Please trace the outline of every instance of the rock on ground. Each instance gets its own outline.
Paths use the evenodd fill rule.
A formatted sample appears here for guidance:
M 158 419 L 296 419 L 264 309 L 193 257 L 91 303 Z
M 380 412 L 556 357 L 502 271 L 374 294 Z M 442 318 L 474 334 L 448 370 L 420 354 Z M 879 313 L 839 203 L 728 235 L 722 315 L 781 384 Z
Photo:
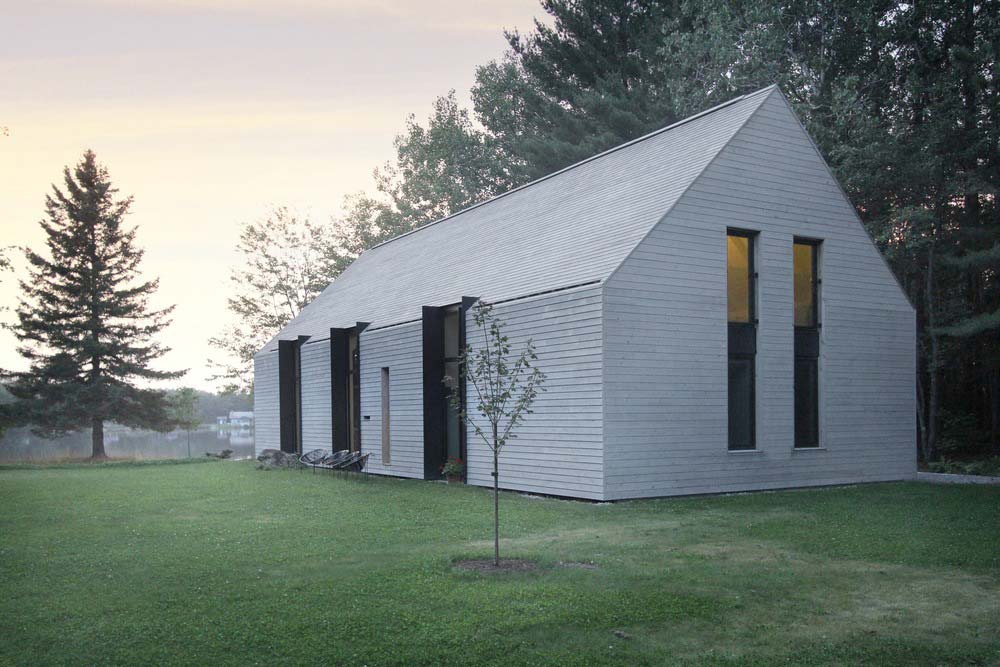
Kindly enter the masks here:
M 299 468 L 304 466 L 299 462 L 296 454 L 283 452 L 276 449 L 264 449 L 257 458 L 258 462 L 257 468 L 265 470 L 279 468 Z

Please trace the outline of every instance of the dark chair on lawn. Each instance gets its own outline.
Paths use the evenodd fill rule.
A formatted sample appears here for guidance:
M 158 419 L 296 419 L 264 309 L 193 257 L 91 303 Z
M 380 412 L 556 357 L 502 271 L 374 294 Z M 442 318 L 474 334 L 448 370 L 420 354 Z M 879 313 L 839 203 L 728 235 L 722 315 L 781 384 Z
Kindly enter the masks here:
M 362 454 L 359 452 L 355 452 L 341 463 L 339 469 L 342 470 L 352 472 L 363 472 L 370 454 Z
M 309 466 L 313 466 L 319 463 L 326 458 L 329 454 L 325 449 L 315 449 L 303 454 L 299 458 L 300 463 Z
M 321 469 L 335 471 L 360 473 L 364 472 L 369 455 L 347 450 L 340 450 L 331 454 L 327 453 L 323 450 L 313 450 L 299 459 L 314 470 Z
M 348 450 L 339 450 L 325 456 L 317 465 L 317 467 L 332 469 L 338 469 L 342 463 L 353 454 Z

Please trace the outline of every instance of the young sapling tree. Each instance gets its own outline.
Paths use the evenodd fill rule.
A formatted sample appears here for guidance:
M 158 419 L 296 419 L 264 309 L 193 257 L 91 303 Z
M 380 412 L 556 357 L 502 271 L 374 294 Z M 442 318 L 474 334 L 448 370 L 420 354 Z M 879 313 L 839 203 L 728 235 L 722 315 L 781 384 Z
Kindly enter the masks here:
M 183 386 L 170 397 L 171 409 L 171 415 L 177 426 L 185 430 L 187 437 L 188 458 L 191 458 L 191 431 L 197 428 L 202 423 L 202 417 L 199 409 L 197 392 L 192 388 Z
M 465 423 L 470 424 L 476 434 L 489 448 L 492 454 L 492 470 L 494 498 L 494 566 L 499 568 L 499 456 L 505 445 L 516 436 L 516 428 L 532 410 L 532 406 L 539 392 L 544 390 L 545 374 L 533 363 L 538 359 L 532 339 L 528 339 L 517 355 L 512 354 L 510 341 L 504 331 L 504 323 L 495 315 L 491 304 L 479 300 L 473 308 L 474 325 L 482 332 L 482 341 L 477 347 L 467 346 L 459 355 L 459 374 L 473 390 L 476 407 L 475 414 L 464 408 L 462 398 L 456 390 L 450 393 L 449 398 L 452 408 L 458 412 Z

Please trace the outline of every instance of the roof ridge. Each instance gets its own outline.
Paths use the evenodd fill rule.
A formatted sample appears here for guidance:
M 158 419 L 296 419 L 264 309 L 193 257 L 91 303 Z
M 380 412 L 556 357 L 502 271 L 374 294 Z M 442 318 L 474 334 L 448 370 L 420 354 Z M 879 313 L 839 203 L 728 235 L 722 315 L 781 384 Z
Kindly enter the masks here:
M 731 99 L 715 106 L 682 119 L 674 123 L 618 145 L 557 170 L 517 187 L 476 203 L 470 205 L 460 210 L 383 241 L 362 253 L 378 248 L 400 239 L 448 220 L 546 180 L 625 148 L 659 135 L 736 103 L 778 88 L 777 84 L 772 84 L 766 87 Z

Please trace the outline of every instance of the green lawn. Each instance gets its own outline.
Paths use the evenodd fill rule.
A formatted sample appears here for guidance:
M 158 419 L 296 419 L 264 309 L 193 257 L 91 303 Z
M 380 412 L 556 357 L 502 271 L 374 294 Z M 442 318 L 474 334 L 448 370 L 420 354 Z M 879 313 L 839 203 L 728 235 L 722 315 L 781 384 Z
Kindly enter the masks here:
M 895 484 L 717 497 L 593 504 L 505 495 L 501 501 L 504 554 L 540 560 L 542 567 L 533 573 L 476 574 L 452 568 L 453 558 L 490 554 L 490 495 L 483 489 L 387 479 L 366 482 L 298 471 L 260 472 L 247 463 L 215 462 L 201 465 L 122 466 L 0 470 L 0 664 L 299 664 L 374 665 L 951 664 L 1000 664 L 1000 488 Z M 594 569 L 561 565 L 567 561 L 595 563 Z

